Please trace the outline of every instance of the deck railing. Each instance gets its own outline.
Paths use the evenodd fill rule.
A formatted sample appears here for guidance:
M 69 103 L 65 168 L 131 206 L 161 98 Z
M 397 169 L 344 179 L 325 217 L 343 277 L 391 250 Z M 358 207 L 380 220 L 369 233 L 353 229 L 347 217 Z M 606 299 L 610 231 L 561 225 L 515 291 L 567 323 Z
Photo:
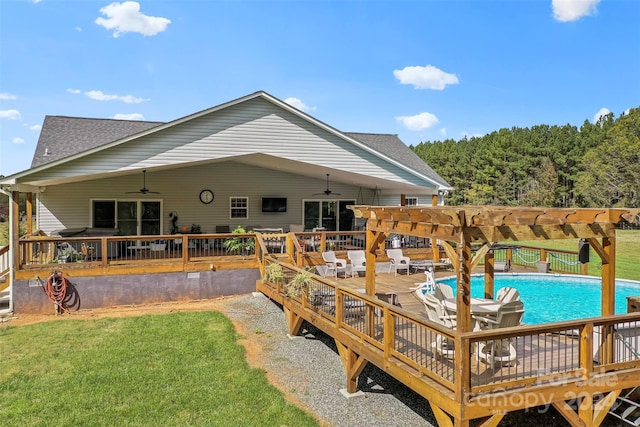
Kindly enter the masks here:
M 587 263 L 582 264 L 579 260 L 579 255 L 577 251 L 573 251 L 550 249 L 528 246 L 514 246 L 512 247 L 502 247 L 494 250 L 494 255 L 495 261 L 505 261 L 508 259 L 512 265 L 539 270 L 556 272 L 560 273 L 581 274 L 587 274 Z M 548 262 L 548 268 L 544 265 Z
M 460 333 L 369 296 L 362 291 L 348 289 L 336 285 L 334 281 L 313 275 L 313 282 L 306 294 L 292 294 L 287 292 L 288 284 L 301 269 L 273 258 L 268 261 L 281 264 L 285 273 L 284 283 L 276 284 L 263 281 L 261 286 L 289 301 L 294 310 L 332 336 L 347 334 L 357 343 L 366 343 L 379 360 L 373 361 L 383 365 L 403 365 L 407 371 L 420 380 L 426 378 L 467 399 L 492 393 L 500 393 L 533 384 L 549 386 L 560 385 L 572 381 L 589 381 L 594 375 L 632 369 L 640 370 L 640 313 L 507 328 Z M 496 351 L 493 365 L 489 352 L 490 348 Z

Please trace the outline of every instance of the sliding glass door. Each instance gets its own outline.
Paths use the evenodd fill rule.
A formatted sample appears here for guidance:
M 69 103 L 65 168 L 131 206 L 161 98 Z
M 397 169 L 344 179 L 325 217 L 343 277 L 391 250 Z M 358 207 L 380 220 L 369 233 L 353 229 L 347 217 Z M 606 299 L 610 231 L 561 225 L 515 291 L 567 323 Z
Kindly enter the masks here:
M 347 231 L 352 230 L 353 224 L 353 212 L 345 207 L 356 203 L 354 200 L 308 200 L 304 202 L 304 222 L 305 230 L 311 230 L 316 227 L 323 227 L 328 231 Z
M 156 235 L 161 234 L 162 227 L 161 218 L 161 201 L 123 200 L 96 200 L 92 202 L 92 211 L 93 227 L 108 228 L 117 228 L 122 235 Z

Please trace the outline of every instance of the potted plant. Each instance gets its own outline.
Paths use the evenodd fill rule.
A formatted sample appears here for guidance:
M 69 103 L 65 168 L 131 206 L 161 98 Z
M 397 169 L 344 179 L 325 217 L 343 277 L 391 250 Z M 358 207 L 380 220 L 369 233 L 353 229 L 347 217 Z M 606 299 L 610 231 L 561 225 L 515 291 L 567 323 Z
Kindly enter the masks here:
M 248 255 L 253 252 L 255 246 L 255 242 L 254 238 L 248 237 L 231 237 L 224 242 L 224 246 L 228 253 L 239 253 L 244 256 Z M 246 230 L 242 226 L 238 226 L 231 232 L 234 234 L 246 234 Z
M 284 272 L 281 265 L 277 263 L 269 263 L 265 268 L 265 278 L 268 282 L 276 284 L 280 284 L 284 282 Z
M 315 289 L 312 275 L 309 270 L 301 270 L 294 276 L 288 284 L 287 289 L 287 295 L 300 297 L 304 294 L 308 297 Z

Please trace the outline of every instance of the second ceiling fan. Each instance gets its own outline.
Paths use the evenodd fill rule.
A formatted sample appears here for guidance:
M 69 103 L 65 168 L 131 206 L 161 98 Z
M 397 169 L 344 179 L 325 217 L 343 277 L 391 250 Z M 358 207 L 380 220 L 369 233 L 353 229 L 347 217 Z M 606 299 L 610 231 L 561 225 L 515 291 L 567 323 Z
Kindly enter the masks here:
M 340 195 L 340 193 L 336 193 L 332 191 L 329 187 L 329 178 L 330 174 L 328 172 L 326 175 L 326 184 L 327 182 L 326 189 L 321 193 L 317 193 L 313 194 L 314 196 L 323 194 L 328 196 L 333 194 L 334 195 Z

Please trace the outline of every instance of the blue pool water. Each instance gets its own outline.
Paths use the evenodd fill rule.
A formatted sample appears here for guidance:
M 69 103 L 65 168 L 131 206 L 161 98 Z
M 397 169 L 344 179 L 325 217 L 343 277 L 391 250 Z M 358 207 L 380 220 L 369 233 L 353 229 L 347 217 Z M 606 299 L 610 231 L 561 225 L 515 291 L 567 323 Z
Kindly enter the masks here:
M 496 294 L 499 289 L 508 286 L 516 288 L 519 292 L 525 308 L 524 322 L 528 324 L 537 324 L 599 316 L 601 312 L 601 279 L 596 277 L 560 276 L 544 274 L 496 274 L 494 287 Z M 622 314 L 627 312 L 627 296 L 640 296 L 640 282 L 617 279 L 615 296 L 616 304 L 616 314 Z M 484 291 L 484 275 L 473 275 L 471 285 L 471 291 L 472 297 L 482 298 Z M 436 280 L 440 283 L 446 283 L 452 286 L 455 294 L 456 283 L 455 277 Z

